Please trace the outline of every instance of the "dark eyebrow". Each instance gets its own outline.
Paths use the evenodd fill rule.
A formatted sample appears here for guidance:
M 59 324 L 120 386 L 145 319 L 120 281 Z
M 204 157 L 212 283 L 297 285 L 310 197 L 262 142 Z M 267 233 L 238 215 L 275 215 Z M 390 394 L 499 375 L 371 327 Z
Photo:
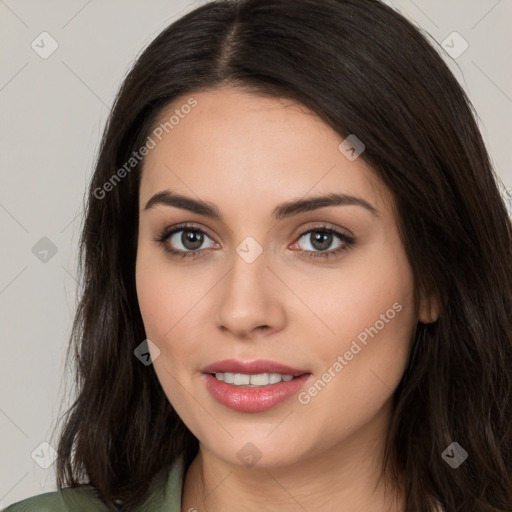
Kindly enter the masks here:
M 279 205 L 273 210 L 272 215 L 274 219 L 279 220 L 317 209 L 332 206 L 352 205 L 359 206 L 366 209 L 376 216 L 380 216 L 378 210 L 369 203 L 363 199 L 355 196 L 344 194 L 331 193 L 331 194 L 304 199 L 295 200 L 286 202 Z M 215 206 L 210 203 L 177 194 L 167 190 L 165 190 L 152 196 L 147 203 L 144 209 L 147 210 L 158 204 L 180 208 L 215 219 L 222 221 L 222 216 Z

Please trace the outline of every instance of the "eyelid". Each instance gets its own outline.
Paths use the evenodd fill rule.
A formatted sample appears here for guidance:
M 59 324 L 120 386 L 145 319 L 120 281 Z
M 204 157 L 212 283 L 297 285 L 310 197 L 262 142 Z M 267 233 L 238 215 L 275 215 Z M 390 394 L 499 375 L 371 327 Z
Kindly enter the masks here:
M 309 226 L 301 228 L 297 234 L 297 238 L 299 238 L 303 235 L 307 233 L 315 230 L 319 231 L 323 229 L 332 230 L 350 239 L 354 239 L 353 234 L 348 229 L 337 226 L 328 222 L 324 222 L 318 221 L 320 222 L 314 223 Z
M 291 245 L 298 245 L 304 236 L 315 232 L 326 232 L 332 234 L 340 241 L 340 245 L 333 249 L 323 250 L 325 251 L 299 249 L 297 252 L 300 257 L 306 257 L 320 261 L 328 262 L 330 260 L 339 258 L 344 253 L 355 245 L 356 239 L 350 234 L 345 233 L 343 228 L 334 227 L 328 223 L 321 223 L 313 226 L 303 228 L 297 236 L 295 240 Z
M 217 243 L 213 236 L 209 234 L 208 229 L 203 226 L 193 222 L 185 222 L 163 228 L 160 232 L 160 236 L 165 236 L 169 237 L 176 233 L 180 231 L 185 230 L 197 231 L 204 234 Z

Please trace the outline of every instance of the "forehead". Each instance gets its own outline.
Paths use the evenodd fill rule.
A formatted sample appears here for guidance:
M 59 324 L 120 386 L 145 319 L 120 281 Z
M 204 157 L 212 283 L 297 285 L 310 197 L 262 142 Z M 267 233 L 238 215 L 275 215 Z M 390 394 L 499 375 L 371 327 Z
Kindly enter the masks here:
M 351 161 L 339 149 L 342 137 L 307 108 L 292 100 L 258 95 L 230 88 L 192 93 L 176 98 L 162 113 L 152 135 L 155 146 L 145 158 L 140 190 L 141 206 L 152 195 L 165 189 L 196 195 L 213 202 L 223 202 L 243 198 L 248 209 L 304 196 L 309 193 L 318 194 L 337 192 L 362 196 L 368 201 L 381 205 L 390 199 L 383 186 L 370 168 L 361 158 Z

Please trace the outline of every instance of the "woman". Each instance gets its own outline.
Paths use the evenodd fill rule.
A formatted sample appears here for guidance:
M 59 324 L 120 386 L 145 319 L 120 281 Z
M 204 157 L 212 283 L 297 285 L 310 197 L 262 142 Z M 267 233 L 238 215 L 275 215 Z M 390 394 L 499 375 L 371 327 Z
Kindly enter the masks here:
M 412 24 L 377 0 L 226 0 L 200 6 L 164 30 L 139 58 L 120 90 L 107 125 L 90 190 L 81 244 L 84 289 L 72 336 L 77 360 L 78 398 L 64 419 L 57 464 L 59 491 L 24 500 L 6 510 L 172 510 L 181 511 L 296 510 L 420 512 L 512 511 L 512 290 L 512 227 L 467 97 L 438 54 Z

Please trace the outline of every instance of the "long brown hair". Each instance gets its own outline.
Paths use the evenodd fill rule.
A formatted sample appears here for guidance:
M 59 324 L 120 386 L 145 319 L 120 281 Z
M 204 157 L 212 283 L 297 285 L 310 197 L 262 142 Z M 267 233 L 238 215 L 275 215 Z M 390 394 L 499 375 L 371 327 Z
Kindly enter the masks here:
M 141 364 L 132 352 L 146 338 L 138 305 L 134 279 L 138 223 L 138 193 L 142 161 L 113 182 L 112 178 L 145 142 L 163 109 L 178 96 L 229 84 L 270 96 L 291 98 L 307 106 L 343 137 L 354 133 L 367 147 L 361 156 L 394 195 L 400 233 L 417 283 L 417 291 L 431 291 L 441 300 L 442 310 L 437 323 L 417 325 L 407 369 L 395 394 L 384 467 L 404 488 L 408 512 L 432 512 L 437 501 L 448 511 L 508 512 L 512 511 L 512 228 L 470 101 L 438 53 L 410 22 L 378 0 L 223 0 L 204 4 L 170 25 L 140 55 L 118 93 L 107 124 L 89 190 L 80 245 L 81 299 L 73 326 L 69 355 L 76 368 L 77 398 L 66 414 L 58 448 L 57 479 L 59 487 L 89 484 L 111 509 L 134 509 L 146 497 L 151 480 L 183 454 L 186 468 L 198 453 L 198 442 L 176 413 L 163 392 L 152 367 Z M 446 463 L 441 454 L 454 441 L 468 453 L 468 459 L 455 470 Z

